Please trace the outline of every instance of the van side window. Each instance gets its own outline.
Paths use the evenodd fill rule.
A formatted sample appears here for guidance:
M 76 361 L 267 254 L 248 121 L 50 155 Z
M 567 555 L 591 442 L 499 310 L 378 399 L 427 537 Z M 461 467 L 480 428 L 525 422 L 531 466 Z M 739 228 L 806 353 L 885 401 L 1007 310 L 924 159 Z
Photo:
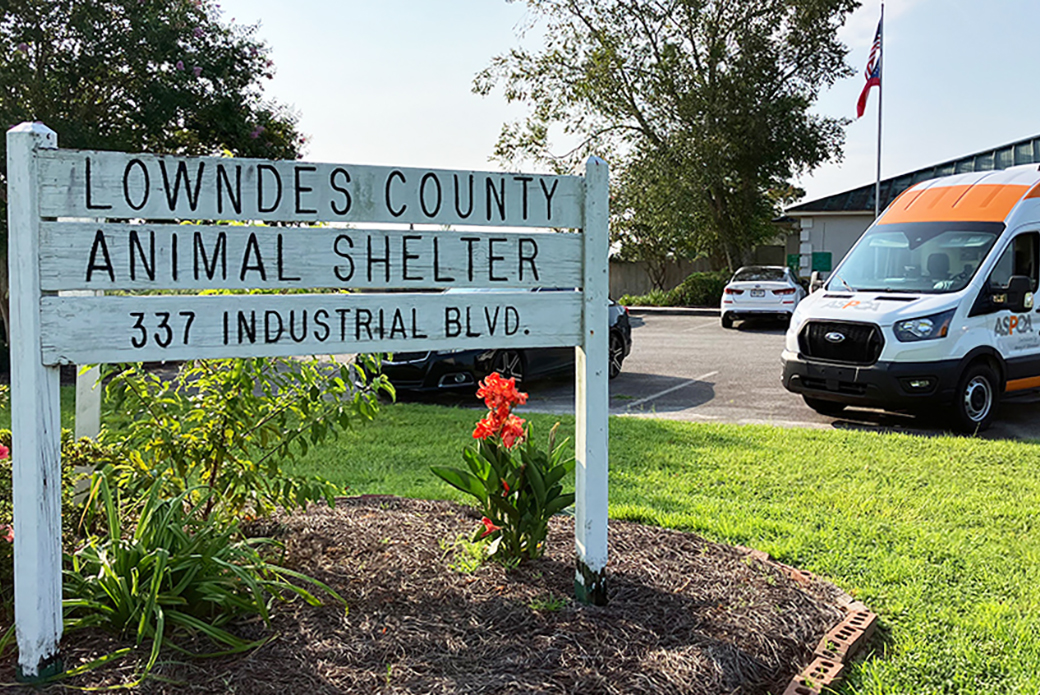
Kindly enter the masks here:
M 1039 272 L 1040 264 L 1040 232 L 1028 232 L 1016 236 L 1008 247 L 999 258 L 989 278 L 989 285 L 993 288 L 1006 288 L 1012 275 L 1022 275 L 1030 278 L 1032 290 L 1036 292 L 1040 278 Z

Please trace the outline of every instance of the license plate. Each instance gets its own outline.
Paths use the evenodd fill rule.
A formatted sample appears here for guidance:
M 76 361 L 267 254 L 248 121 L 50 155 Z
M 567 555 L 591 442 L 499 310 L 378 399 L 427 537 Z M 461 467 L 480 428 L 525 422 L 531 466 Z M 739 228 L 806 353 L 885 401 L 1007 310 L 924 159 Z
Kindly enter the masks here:
M 753 297 L 764 297 L 765 295 L 765 290 L 750 290 L 750 296 Z

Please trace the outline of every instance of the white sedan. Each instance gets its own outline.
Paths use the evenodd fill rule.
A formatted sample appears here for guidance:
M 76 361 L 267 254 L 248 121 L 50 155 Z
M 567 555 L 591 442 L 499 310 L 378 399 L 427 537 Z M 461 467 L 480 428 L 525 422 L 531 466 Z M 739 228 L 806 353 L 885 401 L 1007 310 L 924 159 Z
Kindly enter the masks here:
M 796 305 L 807 293 L 789 268 L 782 266 L 745 266 L 738 270 L 724 289 L 721 301 L 721 323 L 724 328 L 732 328 L 734 320 L 755 317 L 774 317 L 788 322 Z

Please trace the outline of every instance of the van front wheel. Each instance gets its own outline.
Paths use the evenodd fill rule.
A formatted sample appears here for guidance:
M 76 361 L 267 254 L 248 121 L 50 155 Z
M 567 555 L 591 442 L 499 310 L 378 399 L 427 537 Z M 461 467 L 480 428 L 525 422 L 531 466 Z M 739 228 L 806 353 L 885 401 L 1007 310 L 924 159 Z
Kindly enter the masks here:
M 969 367 L 961 377 L 955 397 L 953 408 L 954 422 L 958 431 L 966 433 L 980 432 L 988 428 L 994 418 L 1000 395 L 997 378 L 992 368 L 982 362 Z

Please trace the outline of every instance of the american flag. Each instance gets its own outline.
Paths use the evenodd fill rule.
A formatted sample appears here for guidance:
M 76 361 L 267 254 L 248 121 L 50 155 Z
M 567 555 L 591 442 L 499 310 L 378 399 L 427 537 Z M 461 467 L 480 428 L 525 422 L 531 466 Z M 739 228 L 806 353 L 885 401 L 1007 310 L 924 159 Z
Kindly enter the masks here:
M 865 71 L 866 84 L 864 86 L 859 97 L 857 105 L 857 118 L 863 117 L 869 92 L 872 87 L 877 86 L 880 90 L 881 82 L 881 57 L 882 35 L 882 20 L 879 20 L 875 36 L 868 59 Z

